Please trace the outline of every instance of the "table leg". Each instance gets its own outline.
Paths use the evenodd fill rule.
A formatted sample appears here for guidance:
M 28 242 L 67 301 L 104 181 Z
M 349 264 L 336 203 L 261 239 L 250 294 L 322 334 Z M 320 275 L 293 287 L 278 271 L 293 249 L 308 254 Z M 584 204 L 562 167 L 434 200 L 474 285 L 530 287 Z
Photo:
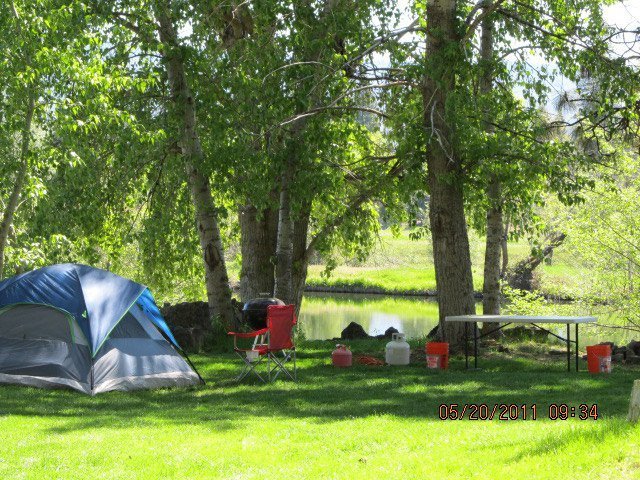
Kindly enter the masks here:
M 579 370 L 579 342 L 578 329 L 579 325 L 577 322 L 575 325 L 575 350 L 576 348 L 575 355 L 575 362 L 576 372 L 580 371 Z
M 478 367 L 478 333 L 477 324 L 473 322 L 474 336 L 474 368 L 477 369 Z
M 465 365 L 467 370 L 469 367 L 469 362 L 468 355 L 469 355 L 468 348 L 468 329 L 469 323 L 465 321 Z
M 569 373 L 571 370 L 571 361 L 570 330 L 570 326 L 567 322 L 566 329 L 566 334 L 567 360 L 567 366 Z

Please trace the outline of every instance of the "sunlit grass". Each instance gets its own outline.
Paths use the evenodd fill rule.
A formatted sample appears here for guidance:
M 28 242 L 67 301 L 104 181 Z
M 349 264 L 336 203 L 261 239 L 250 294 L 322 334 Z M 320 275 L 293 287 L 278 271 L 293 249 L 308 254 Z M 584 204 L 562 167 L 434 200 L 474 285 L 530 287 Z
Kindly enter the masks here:
M 406 367 L 355 367 L 349 370 L 337 370 L 328 365 L 332 343 L 312 341 L 300 347 L 299 383 L 280 381 L 266 387 L 250 382 L 239 385 L 229 382 L 237 367 L 230 355 L 196 356 L 194 360 L 209 384 L 202 388 L 102 394 L 93 398 L 69 391 L 49 391 L 7 386 L 0 387 L 0 478 L 54 478 L 228 478 L 259 479 L 292 476 L 299 478 L 358 478 L 581 479 L 638 478 L 640 471 L 640 428 L 624 421 L 631 384 L 640 371 L 618 370 L 606 377 L 565 372 L 562 360 L 550 365 L 521 358 L 483 357 L 483 371 L 464 371 L 461 358 L 454 359 L 448 372 L 427 371 L 423 364 Z M 537 405 L 538 421 L 443 421 L 438 418 L 439 404 L 506 403 Z M 548 408 L 552 402 L 572 405 L 598 403 L 601 416 L 598 420 L 549 421 Z M 380 354 L 382 343 L 352 343 L 355 352 Z
M 366 289 L 379 289 L 389 292 L 412 291 L 417 292 L 432 291 L 436 290 L 435 272 L 432 265 L 421 268 L 413 267 L 395 267 L 387 268 L 340 266 L 336 268 L 328 278 L 321 276 L 324 267 L 317 265 L 312 265 L 309 269 L 308 285 L 324 285 L 334 287 L 347 287 L 353 289 L 361 288 Z
M 385 291 L 391 293 L 436 291 L 436 285 L 431 246 L 429 239 L 411 240 L 408 231 L 404 231 L 397 237 L 392 235 L 389 229 L 381 232 L 380 240 L 371 254 L 364 263 L 342 258 L 340 264 L 328 277 L 323 276 L 324 265 L 311 265 L 309 269 L 308 284 L 312 286 L 324 286 L 349 290 Z M 560 248 L 554 254 L 553 265 L 541 265 L 537 271 L 540 281 L 539 290 L 546 294 L 562 297 L 580 298 L 588 290 L 587 284 L 593 280 L 588 268 L 578 264 L 565 252 Z M 485 239 L 470 231 L 470 244 L 474 289 L 478 291 L 482 291 Z M 511 266 L 531 254 L 531 246 L 525 241 L 509 242 L 509 262 Z

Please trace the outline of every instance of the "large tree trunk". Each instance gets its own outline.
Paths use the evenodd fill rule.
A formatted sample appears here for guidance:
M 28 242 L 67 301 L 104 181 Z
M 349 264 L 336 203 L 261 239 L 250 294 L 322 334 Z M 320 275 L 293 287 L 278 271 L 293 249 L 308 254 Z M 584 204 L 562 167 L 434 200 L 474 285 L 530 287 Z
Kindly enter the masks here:
M 29 92 L 25 114 L 25 120 L 21 136 L 20 161 L 20 167 L 17 173 L 11 194 L 5 208 L 0 226 L 0 280 L 4 278 L 4 263 L 5 251 L 8 239 L 9 233 L 13 224 L 14 217 L 19 205 L 22 192 L 28 171 L 28 160 L 32 120 L 35 107 L 35 95 L 31 89 Z
M 502 198 L 501 185 L 495 175 L 491 174 L 488 180 L 487 193 L 489 204 L 486 216 L 486 238 L 483 283 L 483 315 L 500 315 L 500 296 L 501 250 L 503 234 Z M 493 22 L 492 15 L 487 15 L 482 22 L 481 39 L 481 54 L 482 70 L 479 85 L 480 95 L 487 96 L 492 92 L 493 86 Z M 495 130 L 490 122 L 490 112 L 488 108 L 484 113 L 485 120 L 484 129 L 489 135 Z M 483 330 L 485 334 L 498 328 L 500 324 L 483 324 Z M 488 1 L 485 8 L 490 8 L 492 2 Z
M 475 309 L 469 243 L 463 203 L 463 188 L 459 180 L 460 164 L 453 141 L 454 135 L 447 119 L 447 101 L 455 86 L 454 68 L 444 66 L 457 47 L 456 24 L 456 0 L 428 0 L 427 5 L 427 22 L 426 55 L 427 67 L 423 85 L 424 122 L 428 139 L 427 152 L 428 182 L 430 197 L 429 212 L 438 295 L 440 335 L 454 347 L 462 345 L 464 340 L 464 323 L 445 323 L 445 317 L 451 315 L 475 314 Z
M 274 291 L 274 259 L 276 250 L 278 213 L 274 209 L 268 208 L 260 212 L 252 204 L 241 208 L 239 215 L 241 234 L 241 243 L 242 265 L 240 279 L 240 294 L 243 302 L 264 294 L 273 295 Z
M 195 102 L 187 81 L 181 50 L 172 20 L 170 0 L 159 3 L 156 9 L 156 16 L 159 26 L 159 36 L 163 45 L 162 54 L 166 65 L 176 117 L 180 122 L 182 129 L 180 143 L 193 204 L 195 209 L 198 234 L 203 256 L 206 278 L 207 299 L 212 317 L 218 317 L 225 327 L 234 324 L 234 315 L 231 300 L 231 294 L 216 211 L 211 192 L 209 178 L 201 172 L 204 157 L 197 129 L 197 122 Z

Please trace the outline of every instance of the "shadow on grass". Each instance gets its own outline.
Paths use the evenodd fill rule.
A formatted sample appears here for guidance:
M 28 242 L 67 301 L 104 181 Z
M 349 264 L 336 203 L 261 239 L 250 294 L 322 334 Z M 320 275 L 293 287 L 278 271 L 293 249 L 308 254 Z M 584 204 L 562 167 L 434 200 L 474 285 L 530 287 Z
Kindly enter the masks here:
M 618 371 L 609 376 L 589 376 L 586 372 L 570 373 L 562 370 L 562 365 L 537 365 L 531 362 L 512 359 L 491 362 L 491 370 L 465 371 L 463 360 L 453 359 L 450 371 L 429 371 L 422 364 L 396 368 L 355 366 L 350 369 L 336 369 L 329 365 L 326 353 L 310 350 L 299 355 L 298 383 L 280 379 L 269 385 L 260 384 L 257 380 L 239 384 L 231 382 L 240 364 L 230 355 L 198 356 L 193 359 L 207 382 L 206 386 L 199 388 L 126 392 L 112 392 L 91 397 L 72 391 L 52 391 L 10 386 L 0 386 L 0 416 L 13 415 L 55 419 L 50 428 L 56 433 L 86 429 L 125 427 L 129 424 L 143 425 L 196 424 L 216 430 L 226 430 L 240 427 L 265 416 L 304 419 L 322 423 L 348 418 L 359 418 L 375 415 L 387 415 L 405 418 L 438 420 L 440 404 L 537 404 L 539 420 L 548 418 L 548 405 L 555 402 L 576 405 L 581 403 L 598 404 L 601 415 L 609 417 L 623 417 L 626 413 L 631 385 L 638 371 Z M 549 438 L 539 448 L 550 448 Z

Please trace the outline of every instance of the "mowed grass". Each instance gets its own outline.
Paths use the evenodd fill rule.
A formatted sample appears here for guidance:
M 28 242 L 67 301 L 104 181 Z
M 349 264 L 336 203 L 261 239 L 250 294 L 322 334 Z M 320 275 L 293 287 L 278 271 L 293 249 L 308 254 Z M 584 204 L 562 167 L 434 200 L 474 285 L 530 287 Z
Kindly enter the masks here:
M 340 259 L 338 267 L 334 269 L 329 277 L 324 276 L 324 265 L 310 265 L 307 284 L 313 286 L 341 287 L 345 289 L 363 289 L 378 290 L 391 293 L 436 291 L 436 284 L 430 239 L 413 240 L 409 238 L 409 231 L 404 231 L 398 236 L 393 236 L 389 230 L 383 230 L 380 236 L 380 240 L 365 262 L 357 262 L 347 259 Z M 587 291 L 589 282 L 593 281 L 593 275 L 588 268 L 577 263 L 575 259 L 560 247 L 555 251 L 552 265 L 541 265 L 537 271 L 540 283 L 539 288 L 543 293 L 557 296 L 579 298 Z M 470 245 L 474 288 L 477 292 L 482 290 L 483 278 L 485 239 L 470 231 Z M 527 241 L 509 242 L 509 263 L 512 267 L 519 261 L 530 255 L 531 248 Z
M 311 265 L 309 269 L 309 274 L 307 285 L 314 286 L 344 287 L 354 289 L 360 288 L 367 289 L 379 289 L 389 293 L 398 292 L 411 292 L 436 291 L 435 271 L 432 266 L 422 268 L 409 266 L 379 268 L 373 267 L 359 267 L 342 265 L 336 268 L 329 277 L 322 277 L 323 266 Z
M 640 477 L 640 427 L 625 421 L 632 381 L 640 375 L 639 370 L 617 368 L 610 376 L 599 376 L 565 371 L 565 361 L 537 362 L 518 355 L 482 358 L 482 371 L 465 371 L 463 359 L 454 357 L 449 372 L 428 371 L 422 363 L 404 367 L 366 367 L 338 370 L 329 365 L 330 342 L 305 342 L 299 350 L 299 383 L 281 380 L 266 386 L 250 381 L 239 385 L 229 382 L 237 367 L 230 354 L 193 356 L 208 384 L 200 388 L 101 394 L 93 398 L 71 391 L 50 391 L 10 386 L 0 386 L 0 478 L 46 479 L 51 478 L 226 478 L 249 479 L 279 478 L 358 479 L 397 478 L 536 479 L 628 479 Z M 538 420 L 497 421 L 439 420 L 439 405 L 453 403 L 537 405 Z M 598 404 L 600 416 L 597 420 L 548 420 L 548 410 L 551 403 Z M 352 342 L 354 352 L 381 354 L 384 342 Z

